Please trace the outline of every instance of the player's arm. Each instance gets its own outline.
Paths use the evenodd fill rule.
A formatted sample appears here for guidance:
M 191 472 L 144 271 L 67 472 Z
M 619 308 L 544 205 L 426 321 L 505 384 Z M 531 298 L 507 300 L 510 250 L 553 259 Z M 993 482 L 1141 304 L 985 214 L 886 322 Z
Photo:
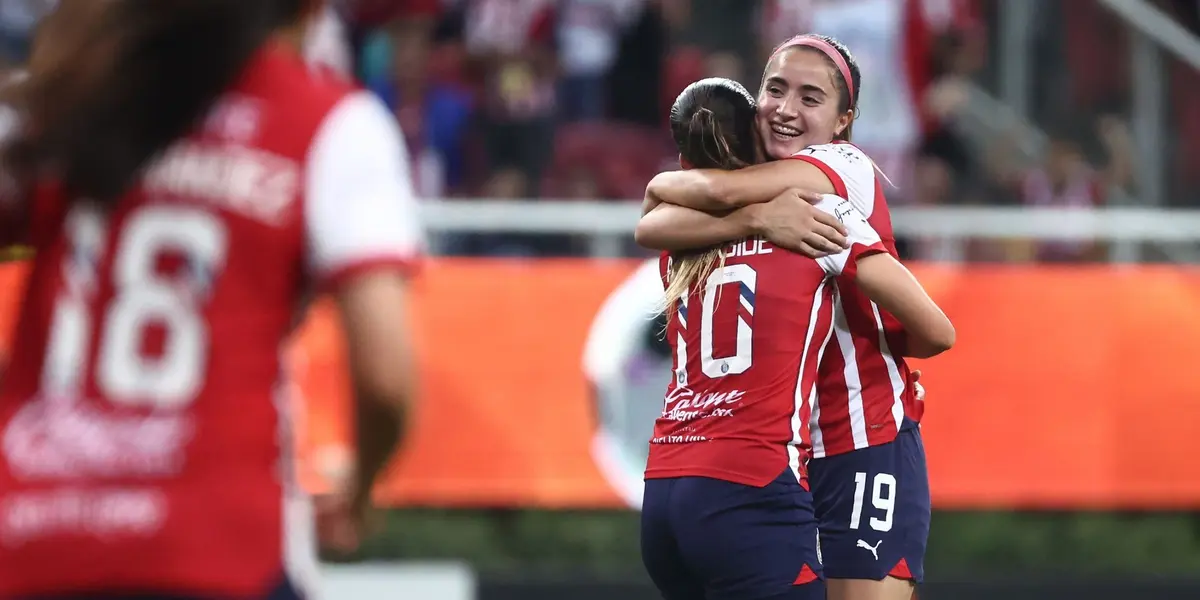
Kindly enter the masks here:
M 414 394 L 416 374 L 406 308 L 407 274 L 423 244 L 401 136 L 387 109 L 372 96 L 364 92 L 345 98 L 326 119 L 314 142 L 309 161 L 305 214 L 311 265 L 316 276 L 335 298 L 347 338 L 351 379 L 355 395 L 357 431 L 357 473 L 350 494 L 353 507 L 360 512 L 369 504 L 373 483 L 393 455 L 403 436 Z
M 819 167 L 805 160 L 780 160 L 735 170 L 696 169 L 664 172 L 655 176 L 647 186 L 645 208 L 649 205 L 664 203 L 710 212 L 728 211 L 752 204 L 764 203 L 793 188 L 824 194 L 836 193 L 833 182 Z
M 956 332 L 951 322 L 908 269 L 886 251 L 862 257 L 857 260 L 856 283 L 870 299 L 897 318 L 905 329 L 907 344 L 903 355 L 918 358 L 928 358 L 949 350 L 955 342 Z
M 905 328 L 907 343 L 904 355 L 919 358 L 928 358 L 949 350 L 955 342 L 956 333 L 953 325 L 912 274 L 893 256 L 887 252 L 878 235 L 860 212 L 852 203 L 830 195 L 828 200 L 818 204 L 818 208 L 829 211 L 841 219 L 849 232 L 851 247 L 848 251 L 818 260 L 830 275 L 852 274 L 857 284 L 871 300 L 896 317 Z
M 641 218 L 635 230 L 635 242 L 650 249 L 673 251 L 701 248 L 754 236 L 761 236 L 779 246 L 815 258 L 844 250 L 846 241 L 845 229 L 835 217 L 811 206 L 823 196 L 791 188 L 767 203 L 750 205 L 742 208 L 715 214 L 670 204 L 659 204 Z

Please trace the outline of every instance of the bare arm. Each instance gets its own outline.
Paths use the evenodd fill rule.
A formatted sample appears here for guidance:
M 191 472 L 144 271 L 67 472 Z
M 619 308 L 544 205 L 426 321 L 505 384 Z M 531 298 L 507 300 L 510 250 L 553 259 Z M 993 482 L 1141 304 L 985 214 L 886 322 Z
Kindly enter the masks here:
M 918 358 L 928 358 L 949 350 L 955 342 L 956 333 L 952 324 L 935 302 L 931 299 L 917 280 L 901 263 L 888 253 L 882 252 L 860 257 L 857 262 L 856 280 L 859 287 L 880 307 L 894 315 L 903 324 L 909 344 L 904 355 Z
M 727 211 L 752 204 L 767 202 L 790 189 L 798 188 L 817 193 L 835 194 L 833 183 L 819 168 L 805 161 L 785 159 L 731 171 L 704 169 L 663 172 L 654 177 L 648 185 L 643 215 L 657 203 L 672 204 L 709 212 Z
M 357 444 L 357 473 L 350 492 L 354 506 L 364 507 L 369 504 L 371 489 L 380 472 L 393 455 L 404 434 L 416 383 L 416 375 L 405 304 L 406 284 L 400 273 L 391 271 L 381 271 L 364 275 L 343 285 L 335 296 L 347 339 L 351 377 L 356 400 Z
M 701 248 L 762 234 L 763 228 L 752 207 L 714 214 L 671 204 L 658 204 L 640 219 L 634 233 L 635 242 L 648 249 L 675 251 Z
M 714 214 L 671 204 L 658 204 L 642 217 L 635 231 L 635 239 L 638 244 L 651 249 L 673 251 L 703 248 L 752 236 L 760 236 L 780 247 L 815 258 L 838 252 L 847 247 L 844 226 L 831 214 L 816 209 L 812 205 L 822 199 L 821 195 L 790 189 L 767 203 L 755 204 L 730 211 Z

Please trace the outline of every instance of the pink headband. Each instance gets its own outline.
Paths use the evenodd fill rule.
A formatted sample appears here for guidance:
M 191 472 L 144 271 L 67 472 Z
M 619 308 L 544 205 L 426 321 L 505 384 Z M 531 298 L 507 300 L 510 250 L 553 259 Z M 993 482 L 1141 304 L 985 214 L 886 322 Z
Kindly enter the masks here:
M 830 59 L 838 69 L 847 87 L 851 107 L 855 106 L 855 93 L 853 81 L 848 63 L 839 51 L 827 42 L 810 34 L 803 34 L 792 37 L 777 47 L 772 53 L 768 62 L 785 49 L 796 46 L 802 46 L 817 49 Z

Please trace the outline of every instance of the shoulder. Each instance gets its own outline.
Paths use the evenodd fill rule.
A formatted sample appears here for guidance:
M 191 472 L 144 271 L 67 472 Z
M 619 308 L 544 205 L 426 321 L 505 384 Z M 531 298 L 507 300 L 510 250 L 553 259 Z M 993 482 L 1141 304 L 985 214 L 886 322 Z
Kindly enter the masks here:
M 850 163 L 870 163 L 871 159 L 857 146 L 848 142 L 834 142 L 830 143 L 810 146 L 796 153 L 795 157 L 810 156 L 825 160 L 835 160 Z
M 378 97 L 368 91 L 356 91 L 344 95 L 325 113 L 314 138 L 309 156 L 309 164 L 348 163 L 372 164 L 384 160 L 398 160 L 403 151 L 398 124 Z
M 870 215 L 874 213 L 878 190 L 875 164 L 859 147 L 847 142 L 833 142 L 833 143 L 810 146 L 795 154 L 792 158 L 806 161 L 820 169 L 830 180 L 837 194 L 853 202 L 865 214 Z

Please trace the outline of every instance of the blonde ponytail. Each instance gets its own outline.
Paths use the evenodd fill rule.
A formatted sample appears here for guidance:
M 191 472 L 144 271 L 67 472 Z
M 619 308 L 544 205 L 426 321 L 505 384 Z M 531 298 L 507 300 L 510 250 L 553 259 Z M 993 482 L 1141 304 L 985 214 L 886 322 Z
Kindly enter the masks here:
M 702 285 L 705 278 L 713 271 L 724 267 L 726 259 L 726 248 L 723 246 L 696 251 L 673 253 L 668 268 L 664 310 L 671 316 L 677 308 L 680 300 Z

